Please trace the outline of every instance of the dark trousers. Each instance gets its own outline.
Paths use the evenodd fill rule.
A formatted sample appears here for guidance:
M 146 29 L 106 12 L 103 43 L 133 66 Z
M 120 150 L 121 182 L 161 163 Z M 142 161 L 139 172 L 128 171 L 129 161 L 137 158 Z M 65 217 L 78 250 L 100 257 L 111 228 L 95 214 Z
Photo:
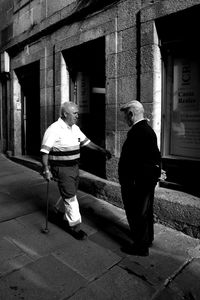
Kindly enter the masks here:
M 76 164 L 72 166 L 51 166 L 51 170 L 55 181 L 57 182 L 60 193 L 63 199 L 64 198 L 70 198 L 76 195 L 78 187 L 79 181 L 79 166 Z
M 147 246 L 153 241 L 154 237 L 154 226 L 153 209 L 154 195 L 155 187 L 156 183 L 149 183 L 141 182 L 136 184 L 121 184 L 121 190 L 123 203 L 130 229 L 133 241 L 136 245 L 141 246 Z

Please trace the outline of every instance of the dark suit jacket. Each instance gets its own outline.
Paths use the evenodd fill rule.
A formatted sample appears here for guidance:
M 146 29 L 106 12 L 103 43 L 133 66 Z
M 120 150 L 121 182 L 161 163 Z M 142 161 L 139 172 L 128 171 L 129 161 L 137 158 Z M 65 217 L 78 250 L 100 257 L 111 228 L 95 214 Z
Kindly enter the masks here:
M 147 120 L 142 120 L 132 126 L 127 135 L 127 139 L 125 141 L 123 145 L 118 167 L 119 180 L 120 184 L 130 184 L 134 181 L 147 181 L 147 182 L 152 180 L 157 182 L 159 176 L 161 171 L 161 157 L 160 152 L 157 145 L 157 137 L 152 127 L 148 125 Z

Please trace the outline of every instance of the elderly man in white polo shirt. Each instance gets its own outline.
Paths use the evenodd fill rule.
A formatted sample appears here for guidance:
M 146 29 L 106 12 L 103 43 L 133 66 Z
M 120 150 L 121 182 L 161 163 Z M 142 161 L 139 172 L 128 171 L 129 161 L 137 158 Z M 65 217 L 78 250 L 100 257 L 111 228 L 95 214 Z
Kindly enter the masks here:
M 62 215 L 64 224 L 67 231 L 71 233 L 75 238 L 81 240 L 85 239 L 87 235 L 84 231 L 80 229 L 81 219 L 78 202 L 76 197 L 79 179 L 79 169 L 80 147 L 86 146 L 90 148 L 104 153 L 108 159 L 111 157 L 110 152 L 100 147 L 89 140 L 76 124 L 78 117 L 78 106 L 72 102 L 66 102 L 62 104 L 61 109 L 60 118 L 48 127 L 44 135 L 41 148 L 42 157 L 43 173 L 44 178 L 48 181 L 53 178 L 57 182 L 61 197 L 60 197 L 55 205 L 55 210 L 58 215 Z

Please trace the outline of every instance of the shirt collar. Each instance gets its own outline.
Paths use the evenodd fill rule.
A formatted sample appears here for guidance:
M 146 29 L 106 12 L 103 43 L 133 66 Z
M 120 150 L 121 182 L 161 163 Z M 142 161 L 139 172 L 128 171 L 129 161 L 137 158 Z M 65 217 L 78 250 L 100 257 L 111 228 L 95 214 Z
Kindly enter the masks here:
M 72 129 L 72 127 L 67 124 L 67 123 L 63 121 L 61 117 L 59 117 L 58 121 L 60 124 L 62 128 L 66 129 L 66 126 L 68 129 Z M 72 124 L 72 126 L 73 126 L 73 125 Z
M 144 118 L 142 119 L 141 119 L 137 121 L 133 124 L 133 126 L 142 121 L 147 120 Z

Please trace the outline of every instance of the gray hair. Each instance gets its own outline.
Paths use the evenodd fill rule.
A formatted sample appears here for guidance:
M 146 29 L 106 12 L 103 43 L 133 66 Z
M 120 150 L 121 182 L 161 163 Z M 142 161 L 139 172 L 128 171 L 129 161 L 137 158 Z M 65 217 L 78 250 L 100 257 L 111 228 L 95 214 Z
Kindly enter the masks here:
M 64 102 L 61 106 L 60 111 L 60 116 L 63 117 L 65 112 L 69 113 L 73 107 L 78 108 L 77 104 L 76 104 L 73 102 L 68 101 Z
M 144 114 L 144 108 L 142 104 L 140 104 L 142 103 L 136 100 L 133 100 L 121 106 L 120 111 L 125 111 L 129 110 L 135 113 L 136 114 Z

